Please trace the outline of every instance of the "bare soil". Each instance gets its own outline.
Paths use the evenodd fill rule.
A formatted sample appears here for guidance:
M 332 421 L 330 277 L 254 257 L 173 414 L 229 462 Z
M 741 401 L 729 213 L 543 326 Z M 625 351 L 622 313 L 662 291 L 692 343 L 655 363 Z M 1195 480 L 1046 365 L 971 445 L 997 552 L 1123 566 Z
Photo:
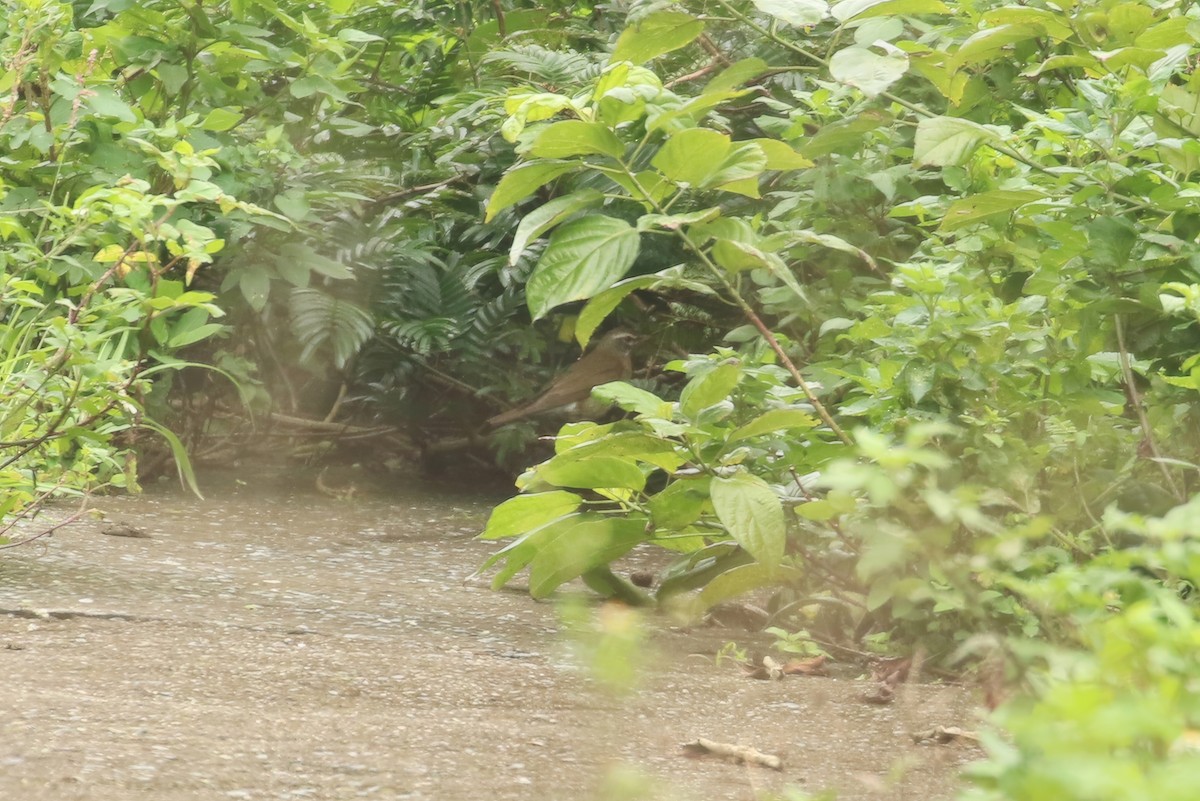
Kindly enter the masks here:
M 520 799 L 524 801 L 571 799 L 760 799 L 837 788 L 841 800 L 937 801 L 954 797 L 958 766 L 979 755 L 969 748 L 916 746 L 909 734 L 940 725 L 973 726 L 970 693 L 953 686 L 905 686 L 890 707 L 864 704 L 865 680 L 794 677 L 779 682 L 751 680 L 713 654 L 739 631 L 678 628 L 656 619 L 649 639 L 655 658 L 635 693 L 618 698 L 597 685 L 564 644 L 556 607 L 468 578 L 495 545 L 476 541 L 490 502 L 412 483 L 381 498 L 341 501 L 294 491 L 283 481 L 248 484 L 230 478 L 206 502 L 168 492 L 96 501 L 109 518 L 142 528 L 150 538 L 104 536 L 102 520 L 80 522 L 25 548 L 0 553 L 0 799 L 113 801 L 207 799 Z M 751 746 L 783 758 L 782 771 L 681 757 L 680 745 L 699 737 Z

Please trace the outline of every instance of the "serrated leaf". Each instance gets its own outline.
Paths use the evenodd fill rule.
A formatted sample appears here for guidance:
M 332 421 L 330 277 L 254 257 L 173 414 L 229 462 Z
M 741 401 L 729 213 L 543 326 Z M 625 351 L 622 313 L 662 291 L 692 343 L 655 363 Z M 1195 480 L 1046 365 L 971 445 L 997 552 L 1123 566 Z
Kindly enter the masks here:
M 648 15 L 633 26 L 624 30 L 618 39 L 610 63 L 628 61 L 638 65 L 654 58 L 685 46 L 697 38 L 705 28 L 704 22 L 686 13 L 675 11 L 663 11 Z
M 734 539 L 761 564 L 776 568 L 783 558 L 786 539 L 786 529 L 782 507 L 776 494 L 762 479 L 745 472 L 739 472 L 729 477 L 714 478 L 709 489 L 718 519 Z
M 859 89 L 869 98 L 875 97 L 886 90 L 903 76 L 908 68 L 908 58 L 902 54 L 881 55 L 863 47 L 851 46 L 838 51 L 830 60 L 830 73 L 835 80 Z
M 623 220 L 600 215 L 591 215 L 563 224 L 553 234 L 526 286 L 527 302 L 534 319 L 540 319 L 552 308 L 571 301 L 588 299 L 598 292 L 611 286 L 625 274 L 637 258 L 639 247 L 639 236 L 636 230 Z
M 583 499 L 575 493 L 559 490 L 527 495 L 520 495 L 503 502 L 492 511 L 484 531 L 479 535 L 481 539 L 496 539 L 513 536 L 537 529 L 559 518 L 577 511 Z
M 1008 212 L 1034 201 L 1046 197 L 1042 192 L 1034 190 L 994 190 L 955 201 L 946 211 L 939 229 L 944 232 L 952 231 L 983 220 L 993 215 Z
M 604 194 L 595 189 L 584 189 L 552 200 L 526 215 L 518 226 L 510 249 L 509 264 L 516 264 L 528 243 L 583 209 L 598 205 L 604 200 Z
M 997 135 L 986 127 L 966 119 L 941 116 L 922 119 L 917 125 L 913 156 L 914 162 L 919 166 L 959 166 L 967 161 L 981 142 L 998 139 Z
M 558 177 L 581 167 L 581 162 L 573 161 L 544 161 L 532 162 L 512 168 L 501 179 L 489 200 L 485 217 L 485 222 L 491 221 L 497 213 L 527 197 L 538 189 Z
M 605 155 L 619 159 L 624 153 L 624 145 L 608 127 L 600 123 L 577 120 L 563 120 L 549 125 L 539 134 L 531 149 L 532 155 L 541 158 L 559 159 L 585 155 Z

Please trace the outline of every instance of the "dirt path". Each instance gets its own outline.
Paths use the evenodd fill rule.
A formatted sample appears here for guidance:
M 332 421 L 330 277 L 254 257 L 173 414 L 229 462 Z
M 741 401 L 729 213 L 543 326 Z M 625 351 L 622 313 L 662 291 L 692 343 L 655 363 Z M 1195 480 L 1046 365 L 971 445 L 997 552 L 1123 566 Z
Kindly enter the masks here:
M 480 527 L 488 506 L 415 487 L 400 497 L 351 503 L 291 495 L 285 487 L 267 493 L 241 488 L 205 502 L 165 495 L 97 502 L 112 517 L 146 529 L 149 540 L 100 535 L 100 522 L 74 524 L 43 544 L 0 553 L 0 708 L 0 799 L 112 801 L 206 799 L 545 799 L 751 799 L 789 788 L 839 788 L 841 799 L 949 800 L 956 766 L 975 755 L 966 750 L 913 746 L 908 733 L 937 725 L 971 725 L 968 698 L 957 688 L 908 687 L 894 705 L 880 708 L 861 703 L 862 683 L 838 679 L 748 680 L 711 656 L 731 632 L 673 630 L 664 623 L 650 637 L 657 660 L 637 693 L 622 701 L 596 688 L 562 644 L 555 607 L 465 580 L 491 548 L 470 538 Z M 751 745 L 783 757 L 782 772 L 680 758 L 678 745 L 699 736 Z M 615 782 L 635 769 L 651 784 L 643 796 Z

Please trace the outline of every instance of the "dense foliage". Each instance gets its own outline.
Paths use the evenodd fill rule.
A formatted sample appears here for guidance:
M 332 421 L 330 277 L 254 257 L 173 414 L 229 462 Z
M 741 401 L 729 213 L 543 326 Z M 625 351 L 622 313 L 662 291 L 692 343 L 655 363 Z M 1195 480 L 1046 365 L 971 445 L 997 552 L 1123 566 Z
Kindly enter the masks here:
M 0 300 L 0 516 L 31 515 L 47 497 L 137 483 L 135 455 L 154 431 L 191 475 L 177 431 L 194 448 L 282 412 L 406 427 L 429 453 L 479 456 L 481 442 L 512 462 L 534 430 L 527 422 L 481 436 L 484 418 L 530 393 L 602 328 L 620 324 L 642 334 L 640 378 L 597 388 L 621 419 L 567 424 L 549 457 L 519 478 L 520 495 L 495 509 L 484 537 L 511 540 L 491 561 L 498 587 L 528 568 L 530 593 L 541 598 L 580 576 L 600 594 L 692 613 L 750 592 L 769 597 L 773 624 L 816 648 L 924 652 L 938 663 L 976 667 L 992 695 L 1012 693 L 973 792 L 985 799 L 1183 798 L 1200 777 L 1197 642 L 1197 393 L 1200 389 L 1200 182 L 1199 11 L 1176 2 L 945 2 L 941 0 L 653 0 L 620 6 L 557 3 L 175 2 L 9 0 L 0 6 Z M 666 549 L 673 562 L 650 593 L 628 585 L 608 565 L 639 544 Z

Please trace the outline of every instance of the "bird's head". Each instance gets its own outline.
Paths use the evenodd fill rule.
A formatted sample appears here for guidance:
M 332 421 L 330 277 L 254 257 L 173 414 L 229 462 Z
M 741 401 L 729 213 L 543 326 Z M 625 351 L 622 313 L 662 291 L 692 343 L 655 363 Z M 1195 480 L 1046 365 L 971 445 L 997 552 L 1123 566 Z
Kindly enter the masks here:
M 636 335 L 629 331 L 621 329 L 614 329 L 603 336 L 597 345 L 597 349 L 604 349 L 624 354 L 630 353 L 638 339 Z

